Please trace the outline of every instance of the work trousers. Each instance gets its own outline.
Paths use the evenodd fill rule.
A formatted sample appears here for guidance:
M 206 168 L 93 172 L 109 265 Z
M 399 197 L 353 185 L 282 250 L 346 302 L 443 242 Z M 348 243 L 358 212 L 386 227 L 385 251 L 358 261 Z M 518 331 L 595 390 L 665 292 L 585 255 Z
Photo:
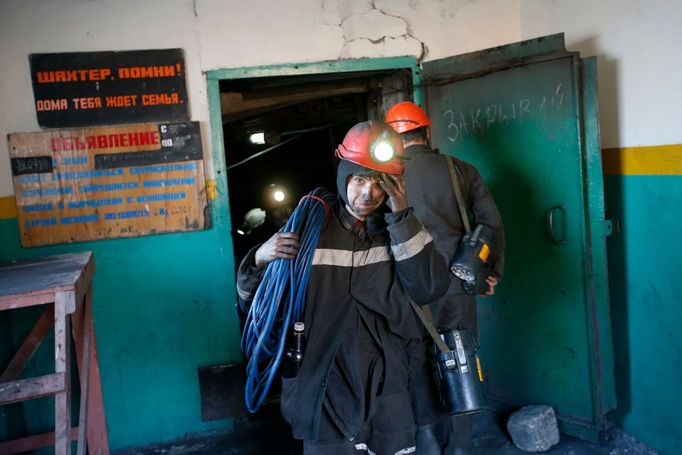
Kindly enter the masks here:
M 351 442 L 344 436 L 333 421 L 324 406 L 322 410 L 318 439 L 314 441 L 304 440 L 304 455 L 360 455 L 365 454 L 392 455 L 415 454 L 415 428 L 409 395 L 405 392 L 384 397 L 378 397 L 377 410 L 374 416 L 364 424 L 357 436 Z

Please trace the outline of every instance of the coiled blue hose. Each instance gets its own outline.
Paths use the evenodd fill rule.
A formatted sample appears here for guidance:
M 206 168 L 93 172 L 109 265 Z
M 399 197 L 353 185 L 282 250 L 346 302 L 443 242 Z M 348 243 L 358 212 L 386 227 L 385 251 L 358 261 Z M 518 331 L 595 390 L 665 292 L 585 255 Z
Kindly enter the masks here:
M 247 377 L 245 391 L 245 402 L 249 412 L 254 413 L 259 409 L 265 399 L 278 370 L 284 352 L 287 335 L 294 323 L 303 320 L 306 292 L 312 260 L 324 220 L 335 200 L 335 195 L 319 187 L 302 198 L 282 231 L 298 233 L 299 239 L 299 251 L 293 259 L 276 259 L 268 264 L 261 282 L 257 290 L 247 316 L 241 342 L 242 350 L 249 360 L 246 369 Z

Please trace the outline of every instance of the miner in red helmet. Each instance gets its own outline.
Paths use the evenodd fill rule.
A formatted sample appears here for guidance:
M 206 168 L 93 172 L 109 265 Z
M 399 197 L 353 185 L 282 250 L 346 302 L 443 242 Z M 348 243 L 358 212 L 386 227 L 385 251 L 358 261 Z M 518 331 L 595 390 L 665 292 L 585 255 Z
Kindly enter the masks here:
M 405 147 L 405 178 L 408 198 L 418 217 L 431 233 L 438 248 L 449 259 L 455 254 L 465 232 L 465 227 L 455 194 L 450 173 L 448 159 L 452 164 L 461 190 L 465 214 L 472 214 L 472 224 L 482 224 L 492 230 L 494 240 L 487 266 L 479 280 L 476 291 L 468 288 L 463 280 L 452 274 L 448 276 L 449 288 L 447 294 L 429 304 L 435 327 L 440 328 L 459 329 L 464 328 L 476 334 L 477 329 L 476 310 L 476 296 L 469 292 L 492 295 L 503 271 L 505 242 L 502 221 L 494 200 L 478 171 L 470 164 L 458 159 L 444 156 L 429 146 L 431 121 L 422 108 L 411 102 L 399 102 L 388 110 L 385 120 L 400 135 Z M 433 389 L 426 398 L 415 392 L 416 413 L 419 426 L 417 436 L 417 453 L 432 454 L 446 454 L 465 453 L 469 444 L 472 421 L 471 415 L 451 417 L 444 412 Z M 428 359 L 423 359 L 423 372 L 421 376 L 427 383 L 420 391 L 426 391 L 432 382 L 432 374 Z
M 420 305 L 432 301 L 446 292 L 448 271 L 447 263 L 436 250 L 431 236 L 408 206 L 403 176 L 403 147 L 399 136 L 386 124 L 375 121 L 361 122 L 350 129 L 335 153 L 340 160 L 337 171 L 337 204 L 331 207 L 314 252 L 305 302 L 306 349 L 297 377 L 282 379 L 281 411 L 284 417 L 291 425 L 294 437 L 304 441 L 304 453 L 337 455 L 363 453 L 390 454 L 415 452 L 415 423 L 408 386 L 409 366 L 409 344 L 424 337 L 424 328 L 417 320 L 409 302 L 408 295 Z M 262 245 L 252 249 L 239 267 L 237 287 L 241 305 L 246 307 L 252 299 L 267 263 L 277 258 L 292 259 L 297 253 L 300 241 L 294 233 L 280 232 Z

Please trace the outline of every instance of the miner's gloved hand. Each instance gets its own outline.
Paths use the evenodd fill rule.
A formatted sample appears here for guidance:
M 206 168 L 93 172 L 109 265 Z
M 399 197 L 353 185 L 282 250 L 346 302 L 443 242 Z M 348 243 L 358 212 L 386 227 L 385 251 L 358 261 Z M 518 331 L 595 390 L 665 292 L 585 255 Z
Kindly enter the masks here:
M 393 212 L 397 212 L 408 208 L 407 197 L 405 186 L 405 181 L 403 175 L 395 175 L 386 173 L 382 173 L 379 179 L 379 183 L 381 187 L 387 195 L 388 199 L 387 203 Z
M 278 258 L 289 259 L 293 259 L 298 252 L 299 244 L 299 239 L 297 234 L 293 232 L 277 232 L 269 239 L 265 243 L 259 247 L 255 254 L 255 262 L 258 267 L 262 268 L 270 262 Z

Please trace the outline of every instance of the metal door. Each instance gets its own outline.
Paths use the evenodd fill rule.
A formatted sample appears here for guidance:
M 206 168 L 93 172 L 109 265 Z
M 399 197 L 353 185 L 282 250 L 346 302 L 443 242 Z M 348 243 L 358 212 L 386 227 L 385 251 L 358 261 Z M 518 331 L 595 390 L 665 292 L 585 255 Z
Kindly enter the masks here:
M 507 240 L 505 275 L 495 297 L 479 298 L 478 308 L 482 359 L 487 373 L 486 386 L 488 396 L 494 403 L 516 406 L 531 404 L 551 404 L 560 418 L 561 430 L 587 439 L 596 439 L 604 424 L 604 414 L 615 406 L 615 396 L 606 275 L 604 206 L 596 106 L 596 72 L 594 59 L 582 60 L 577 54 L 565 51 L 562 35 L 555 35 L 422 64 L 425 98 L 432 121 L 432 143 L 443 152 L 471 162 L 478 168 L 495 198 L 503 218 Z

